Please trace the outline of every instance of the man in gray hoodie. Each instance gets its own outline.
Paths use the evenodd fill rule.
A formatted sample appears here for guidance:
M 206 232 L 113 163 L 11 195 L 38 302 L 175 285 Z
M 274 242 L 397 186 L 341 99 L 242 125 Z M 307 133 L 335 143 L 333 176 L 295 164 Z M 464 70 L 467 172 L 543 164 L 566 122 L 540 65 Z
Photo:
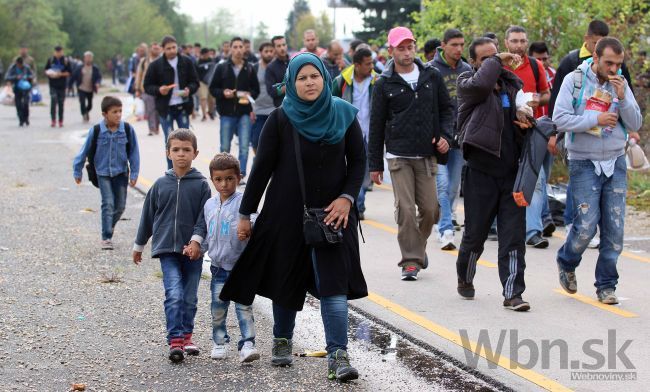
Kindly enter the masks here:
M 444 83 L 447 88 L 453 107 L 454 127 L 453 125 L 454 139 L 448 154 L 448 161 L 446 165 L 438 165 L 438 172 L 436 176 L 436 181 L 438 196 L 438 201 L 440 205 L 440 218 L 438 222 L 438 239 L 443 250 L 452 250 L 456 248 L 454 244 L 454 219 L 453 215 L 454 203 L 460 187 L 462 167 L 465 163 L 456 138 L 458 130 L 456 119 L 458 114 L 457 93 L 457 79 L 460 74 L 472 70 L 471 66 L 461 59 L 465 43 L 463 33 L 456 29 L 448 29 L 444 34 L 441 47 L 437 48 L 432 64 L 440 71 Z
M 599 301 L 606 304 L 618 304 L 615 291 L 618 280 L 616 264 L 623 247 L 627 180 L 626 175 L 625 146 L 628 138 L 640 140 L 638 131 L 642 123 L 641 113 L 632 91 L 620 72 L 624 57 L 624 47 L 617 39 L 606 37 L 598 41 L 592 59 L 584 61 L 575 71 L 567 75 L 562 82 L 553 113 L 553 120 L 560 132 L 567 132 L 566 139 L 569 162 L 569 172 L 576 212 L 572 227 L 564 244 L 558 252 L 557 259 L 560 283 L 564 290 L 570 293 L 577 292 L 576 269 L 589 242 L 595 235 L 597 226 L 600 226 L 601 239 L 596 269 L 596 287 Z

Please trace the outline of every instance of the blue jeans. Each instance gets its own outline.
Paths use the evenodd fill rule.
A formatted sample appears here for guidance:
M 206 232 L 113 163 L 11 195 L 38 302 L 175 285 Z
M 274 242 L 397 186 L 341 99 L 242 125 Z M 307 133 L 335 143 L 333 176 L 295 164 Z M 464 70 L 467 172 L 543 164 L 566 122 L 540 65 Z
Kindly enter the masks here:
M 566 199 L 565 208 L 563 216 L 565 227 L 573 223 L 573 218 L 575 214 L 575 204 L 573 198 L 570 180 L 567 184 L 566 195 Z
M 609 288 L 616 288 L 618 281 L 618 275 L 616 266 L 618 257 L 623 249 L 624 225 L 627 181 L 625 156 L 621 156 L 616 161 L 615 170 L 612 176 L 608 178 L 603 173 L 599 176 L 595 174 L 593 162 L 586 160 L 569 160 L 569 174 L 576 211 L 573 221 L 573 225 L 564 245 L 558 251 L 557 260 L 562 269 L 572 273 L 580 263 L 584 252 L 591 239 L 595 236 L 597 225 L 601 228 L 599 254 L 595 270 L 596 280 L 595 285 L 598 291 Z
M 173 124 L 175 120 L 178 128 L 189 128 L 189 116 L 184 110 L 182 105 L 176 105 L 168 107 L 168 112 L 166 116 L 159 116 L 164 135 L 164 141 L 166 146 L 168 135 L 169 137 L 170 132 L 174 130 Z M 167 159 L 168 169 L 172 169 L 172 164 L 171 160 Z
M 533 197 L 530 204 L 526 209 L 526 240 L 528 240 L 535 235 L 541 235 L 543 230 L 544 225 L 547 221 L 550 210 L 548 204 L 547 184 L 553 160 L 553 156 L 548 152 L 547 152 L 544 159 L 542 167 L 540 170 Z
M 464 165 L 464 160 L 460 149 L 450 149 L 448 155 L 448 161 L 446 165 L 438 165 L 438 171 L 436 177 L 438 200 L 440 207 L 440 218 L 438 224 L 439 233 L 443 234 L 445 230 L 455 230 L 452 223 L 453 207 L 455 199 L 458 194 L 461 181 L 462 169 Z
M 231 142 L 235 132 L 238 136 L 239 142 L 239 160 L 242 177 L 246 175 L 249 148 L 251 131 L 250 115 L 243 115 L 238 117 L 232 116 L 220 116 L 220 152 L 230 152 Z
M 211 266 L 212 279 L 211 280 L 211 288 L 212 300 L 211 304 L 212 326 L 212 334 L 214 343 L 221 345 L 230 342 L 230 338 L 227 332 L 226 325 L 227 315 L 230 301 L 222 301 L 219 296 L 224 285 L 231 272 L 221 268 Z M 242 336 L 238 344 L 238 350 L 241 350 L 245 342 L 250 340 L 254 344 L 256 335 L 252 305 L 248 306 L 237 303 L 235 303 L 235 307 L 240 330 Z
M 257 150 L 260 136 L 265 123 L 270 115 L 256 115 L 256 121 L 252 124 L 250 141 L 251 139 L 251 145 L 254 150 Z
M 128 177 L 125 172 L 114 177 L 104 176 L 98 176 L 98 181 L 101 197 L 101 214 L 102 236 L 102 240 L 111 240 L 113 236 L 113 231 L 116 224 L 120 219 L 125 209 L 128 183 Z
M 202 260 L 191 261 L 188 257 L 178 253 L 167 253 L 159 256 L 160 260 L 163 277 L 163 283 L 165 291 L 165 298 L 164 305 L 167 329 L 167 336 L 168 342 L 173 338 L 178 338 L 193 332 L 195 315 L 197 310 L 197 293 L 202 270 Z
M 320 298 L 320 308 L 325 332 L 326 344 L 326 352 L 331 356 L 339 349 L 347 351 L 347 347 L 348 339 L 347 335 L 348 327 L 348 304 L 346 295 L 336 295 Z M 273 302 L 273 314 L 274 320 L 273 333 L 275 338 L 279 338 L 292 339 L 295 325 L 296 311 L 287 309 Z M 317 290 L 319 286 L 319 279 L 316 273 L 316 262 L 314 253 L 312 253 L 312 262 L 314 266 L 314 273 Z

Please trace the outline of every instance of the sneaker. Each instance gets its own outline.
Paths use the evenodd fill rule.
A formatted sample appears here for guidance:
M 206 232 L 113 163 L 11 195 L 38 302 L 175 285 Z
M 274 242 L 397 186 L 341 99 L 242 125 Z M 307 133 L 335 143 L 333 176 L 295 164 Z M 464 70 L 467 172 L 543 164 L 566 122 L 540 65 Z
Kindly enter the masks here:
M 328 380 L 337 380 L 343 382 L 358 379 L 359 375 L 357 370 L 351 366 L 347 352 L 339 349 L 328 358 Z
M 530 310 L 530 306 L 528 302 L 524 301 L 521 297 L 515 297 L 513 298 L 504 300 L 503 305 L 506 309 L 508 309 L 521 312 Z
M 217 359 L 225 359 L 227 356 L 227 346 L 224 344 L 213 344 L 213 347 L 211 353 L 211 358 L 216 360 Z
M 544 226 L 542 233 L 543 237 L 551 237 L 553 233 L 556 229 L 554 222 L 550 221 L 552 222 L 550 222 Z
M 463 281 L 459 279 L 458 282 L 457 291 L 459 295 L 465 299 L 470 300 L 474 299 L 475 293 L 475 289 L 472 282 L 468 283 Z
M 113 250 L 114 248 L 113 244 L 111 240 L 102 240 L 101 243 L 101 249 L 104 250 Z
M 51 127 L 54 128 L 56 127 L 56 122 L 54 121 L 51 122 Z
M 59 127 L 62 128 L 64 127 L 63 122 L 64 121 L 59 121 Z
M 526 241 L 526 244 L 535 247 L 533 248 L 543 249 L 547 248 L 549 245 L 549 241 L 538 234 L 534 234 L 530 239 Z
M 564 271 L 558 263 L 559 277 L 559 281 L 562 288 L 567 292 L 574 295 L 577 291 L 577 281 L 576 277 L 575 272 L 570 272 Z
M 600 238 L 598 237 L 594 237 L 589 243 L 587 247 L 591 249 L 598 249 L 600 244 Z
M 239 358 L 241 363 L 249 363 L 255 360 L 260 359 L 260 355 L 251 341 L 246 341 L 243 346 L 239 353 Z
M 498 234 L 496 229 L 494 228 L 490 228 L 487 239 L 491 241 L 498 241 Z
M 454 231 L 452 230 L 445 230 L 443 234 L 439 237 L 439 239 L 442 245 L 441 248 L 443 250 L 453 250 L 457 248 L 454 244 Z
M 417 266 L 411 265 L 409 266 L 402 267 L 402 272 L 401 279 L 405 281 L 413 281 L 417 280 L 417 276 L 420 270 Z
M 192 335 L 193 334 L 189 333 L 184 335 L 184 350 L 188 355 L 192 355 L 194 356 L 199 355 L 200 351 L 198 347 L 192 342 Z
M 425 252 L 425 256 L 422 269 L 427 269 L 429 265 L 429 261 L 428 256 Z
M 240 180 L 239 185 L 240 186 L 242 186 L 246 185 L 246 181 L 242 178 L 242 180 Z
M 181 338 L 172 338 L 170 343 L 169 358 L 172 362 L 177 363 L 184 361 L 184 349 L 183 351 L 184 343 L 184 338 L 180 337 Z
M 455 231 L 461 231 L 461 227 L 462 228 L 460 224 L 454 219 L 452 219 L 452 224 L 454 228 Z
M 359 216 L 359 220 L 363 221 L 364 219 L 365 221 L 365 213 L 360 211 L 358 214 Z
M 280 338 L 274 338 L 273 341 L 272 353 L 272 357 L 271 362 L 272 366 L 291 366 L 293 361 L 292 354 L 292 341 L 288 339 Z
M 615 293 L 615 289 L 611 288 L 607 288 L 602 290 L 597 291 L 597 295 L 598 299 L 601 303 L 611 305 L 618 304 L 618 300 L 616 295 Z

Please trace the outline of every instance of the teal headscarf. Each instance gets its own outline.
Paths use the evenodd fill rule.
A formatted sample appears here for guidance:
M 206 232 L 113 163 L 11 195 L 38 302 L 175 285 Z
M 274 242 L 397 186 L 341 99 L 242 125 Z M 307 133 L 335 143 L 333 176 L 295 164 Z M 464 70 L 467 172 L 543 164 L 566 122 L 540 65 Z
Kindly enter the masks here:
M 337 144 L 343 139 L 348 128 L 354 120 L 358 110 L 351 104 L 337 97 L 333 97 L 331 93 L 332 80 L 321 59 L 312 53 L 301 53 L 293 58 L 288 65 L 283 82 L 286 88 L 285 95 L 282 103 L 282 107 L 290 122 L 303 137 L 312 142 L 323 142 L 327 144 Z M 316 67 L 324 78 L 323 90 L 318 98 L 311 102 L 299 99 L 295 86 L 296 79 L 299 71 L 305 64 L 310 64 Z

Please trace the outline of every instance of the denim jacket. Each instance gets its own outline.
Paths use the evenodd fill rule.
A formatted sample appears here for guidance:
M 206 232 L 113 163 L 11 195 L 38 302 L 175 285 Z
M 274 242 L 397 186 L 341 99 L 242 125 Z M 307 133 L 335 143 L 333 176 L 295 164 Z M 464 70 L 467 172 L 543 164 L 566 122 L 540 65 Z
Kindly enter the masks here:
M 139 150 L 137 139 L 134 129 L 131 128 L 132 135 L 130 149 L 130 157 L 127 153 L 126 148 L 128 140 L 125 130 L 125 123 L 121 120 L 117 132 L 111 132 L 106 126 L 104 119 L 99 123 L 100 127 L 100 131 L 97 142 L 97 148 L 94 160 L 96 171 L 98 176 L 105 176 L 114 177 L 124 173 L 130 173 L 130 180 L 138 179 L 140 163 Z M 94 132 L 92 127 L 82 148 L 74 160 L 73 165 L 73 175 L 75 179 L 82 179 L 82 171 L 90 149 Z

